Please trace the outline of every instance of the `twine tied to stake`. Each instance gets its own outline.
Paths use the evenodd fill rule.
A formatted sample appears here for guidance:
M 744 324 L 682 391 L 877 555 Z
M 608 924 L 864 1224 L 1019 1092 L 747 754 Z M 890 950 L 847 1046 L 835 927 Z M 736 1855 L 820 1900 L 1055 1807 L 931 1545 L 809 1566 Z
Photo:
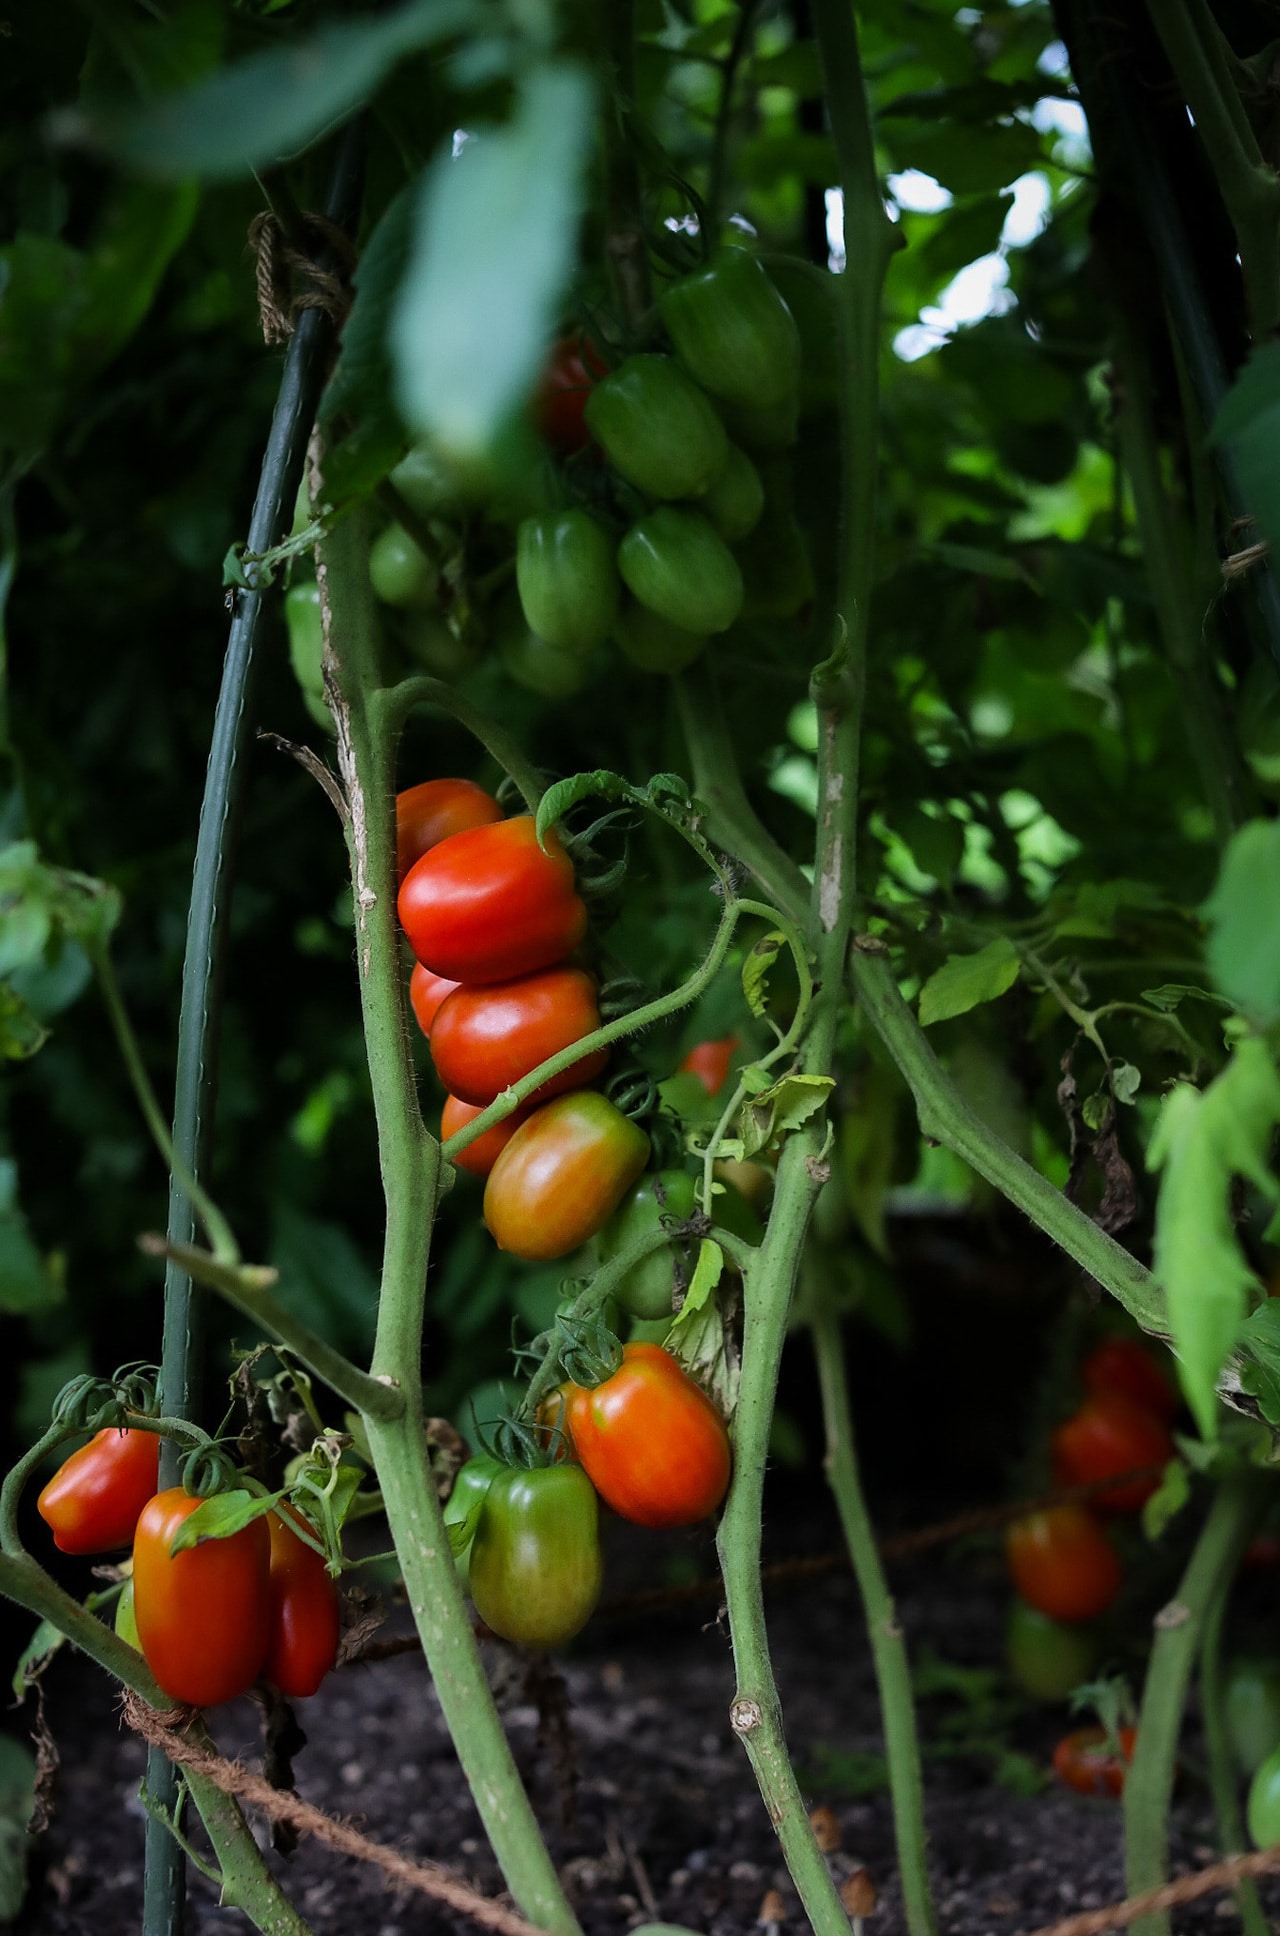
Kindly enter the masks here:
M 256 282 L 261 324 L 265 342 L 272 346 L 288 340 L 303 309 L 317 308 L 326 311 L 338 329 L 344 323 L 352 302 L 349 281 L 358 259 L 355 248 L 341 228 L 317 213 L 302 211 L 300 217 L 308 249 L 299 249 L 288 241 L 279 218 L 270 210 L 255 215 L 249 229 L 249 243 L 256 256 Z M 332 266 L 319 259 L 322 253 Z

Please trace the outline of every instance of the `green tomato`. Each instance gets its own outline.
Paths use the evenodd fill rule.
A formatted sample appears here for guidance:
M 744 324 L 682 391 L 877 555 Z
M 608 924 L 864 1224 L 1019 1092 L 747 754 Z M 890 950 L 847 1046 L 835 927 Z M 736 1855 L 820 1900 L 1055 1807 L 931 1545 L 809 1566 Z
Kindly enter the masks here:
M 584 407 L 585 421 L 616 472 L 647 495 L 663 499 L 699 497 L 714 484 L 726 462 L 728 443 L 724 427 L 709 399 L 671 356 L 643 354 L 633 356 L 595 386 Z
M 461 495 L 457 479 L 436 451 L 429 444 L 419 444 L 412 447 L 390 474 L 390 482 L 413 511 L 423 518 L 458 508 Z
M 1242 1658 L 1232 1662 L 1227 1670 L 1223 1694 L 1225 1719 L 1235 1757 L 1242 1773 L 1250 1776 L 1280 1745 L 1280 1661 Z
M 556 648 L 586 654 L 609 637 L 617 615 L 620 592 L 613 540 L 586 511 L 572 510 L 523 520 L 517 533 L 517 585 L 522 609 L 531 630 Z
M 664 619 L 644 605 L 629 601 L 619 615 L 614 627 L 614 636 L 624 656 L 639 669 L 646 672 L 674 674 L 684 669 L 700 655 L 706 646 L 706 635 L 691 632 Z
M 291 665 L 301 691 L 306 710 L 316 722 L 331 733 L 336 729 L 326 701 L 322 670 L 323 637 L 319 587 L 315 579 L 294 583 L 286 593 L 285 610 Z
M 597 1237 L 597 1246 L 602 1262 L 610 1259 L 651 1231 L 658 1229 L 664 1220 L 684 1221 L 692 1214 L 696 1203 L 696 1180 L 686 1171 L 666 1170 L 644 1175 L 632 1188 Z M 618 1302 L 635 1317 L 648 1320 L 671 1319 L 674 1278 L 672 1246 L 665 1245 L 635 1264 L 616 1287 Z
M 623 579 L 637 600 L 669 623 L 695 633 L 724 632 L 733 622 L 742 607 L 743 581 L 739 565 L 707 519 L 700 512 L 663 505 L 639 520 L 625 535 L 618 550 L 618 563 Z
M 464 1527 L 471 1520 L 471 1536 L 463 1547 L 454 1554 L 456 1570 L 464 1588 L 468 1585 L 470 1553 L 478 1523 L 480 1508 L 494 1480 L 507 1469 L 501 1461 L 489 1454 L 481 1453 L 472 1457 L 458 1470 L 450 1496 L 443 1506 L 443 1519 L 446 1527 Z
M 760 261 L 741 248 L 729 247 L 707 267 L 676 282 L 662 296 L 658 307 L 679 359 L 706 391 L 734 405 L 749 409 L 776 407 L 798 394 L 801 365 L 800 334 L 790 310 Z
M 1010 1608 L 1006 1637 L 1007 1661 L 1010 1675 L 1020 1688 L 1035 1699 L 1051 1702 L 1065 1700 L 1075 1687 L 1088 1680 L 1097 1662 L 1098 1650 L 1096 1639 L 1087 1627 L 1065 1624 L 1031 1606 L 1019 1597 L 1015 1597 Z
M 731 443 L 724 471 L 701 501 L 701 506 L 721 536 L 731 545 L 744 539 L 757 527 L 764 508 L 765 494 L 759 471 L 748 456 Z
M 740 558 L 744 580 L 743 618 L 787 618 L 795 616 L 814 595 L 813 573 L 803 535 L 793 512 L 790 463 L 776 458 L 760 466 L 765 498 L 762 515 Z
M 399 524 L 392 524 L 385 529 L 373 543 L 369 558 L 370 581 L 376 596 L 385 603 L 403 609 L 429 610 L 436 605 L 438 590 L 438 570 L 409 534 Z
M 474 644 L 456 634 L 437 613 L 410 611 L 403 614 L 398 633 L 407 653 L 416 663 L 433 676 L 453 683 L 476 664 L 477 654 Z
M 1246 1807 L 1246 1817 L 1249 1836 L 1258 1848 L 1268 1848 L 1280 1841 L 1280 1746 L 1277 1746 L 1257 1768 L 1249 1786 Z
M 571 698 L 588 683 L 591 675 L 590 661 L 577 652 L 565 650 L 523 628 L 505 634 L 500 643 L 499 655 L 503 668 L 514 682 L 542 698 L 551 700 Z
M 126 1579 L 116 1603 L 114 1618 L 114 1629 L 118 1637 L 140 1654 L 142 1650 L 139 1637 L 134 1606 L 134 1582 L 131 1576 Z
M 598 1533 L 598 1504 L 594 1488 L 580 1465 L 560 1464 L 526 1470 L 508 1469 L 493 1479 L 482 1505 L 470 1557 L 470 1588 L 476 1610 L 493 1632 L 510 1641 L 537 1648 L 555 1647 L 572 1638 L 585 1625 L 599 1598 L 603 1575 Z
M 777 405 L 744 407 L 725 403 L 720 406 L 720 414 L 732 439 L 750 451 L 763 455 L 778 454 L 788 450 L 797 442 L 799 422 L 799 397 L 797 393 Z
M 717 1178 L 718 1187 L 713 1197 L 711 1214 L 712 1222 L 754 1247 L 759 1245 L 763 1238 L 764 1228 L 761 1218 L 742 1190 L 736 1184 Z

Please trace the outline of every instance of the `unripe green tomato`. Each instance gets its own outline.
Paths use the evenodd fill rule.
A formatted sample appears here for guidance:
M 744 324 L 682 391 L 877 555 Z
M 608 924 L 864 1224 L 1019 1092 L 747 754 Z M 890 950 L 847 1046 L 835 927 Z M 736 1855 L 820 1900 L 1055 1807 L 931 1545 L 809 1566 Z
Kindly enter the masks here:
M 417 664 L 433 676 L 452 682 L 460 678 L 476 664 L 478 654 L 474 645 L 454 632 L 437 613 L 411 611 L 404 614 L 399 630 L 399 635 L 407 652 Z
M 625 535 L 618 550 L 618 564 L 622 577 L 637 600 L 669 622 L 693 632 L 714 633 L 726 630 L 738 615 L 743 601 L 743 582 L 738 563 L 705 517 L 694 511 L 661 505 L 636 523 Z
M 466 1461 L 456 1474 L 452 1491 L 442 1510 L 445 1527 L 464 1526 L 473 1513 L 477 1516 L 472 1524 L 471 1537 L 463 1549 L 454 1554 L 455 1566 L 460 1581 L 465 1589 L 469 1581 L 469 1559 L 478 1520 L 478 1511 L 494 1479 L 507 1469 L 499 1459 L 483 1452 Z
M 293 583 L 285 595 L 285 612 L 292 670 L 303 691 L 323 695 L 324 687 L 322 671 L 323 635 L 319 584 L 312 579 Z
M 576 651 L 568 651 L 541 638 L 526 627 L 508 632 L 500 642 L 499 655 L 503 668 L 515 683 L 544 699 L 566 699 L 581 691 L 591 677 L 591 661 Z
M 134 1581 L 130 1576 L 125 1582 L 116 1603 L 114 1618 L 114 1629 L 118 1637 L 138 1653 L 142 1652 L 134 1608 Z
M 385 603 L 403 609 L 428 610 L 436 605 L 438 589 L 438 570 L 405 529 L 396 523 L 385 529 L 373 543 L 369 558 L 370 581 L 376 596 Z
M 803 535 L 793 512 L 790 464 L 786 459 L 773 459 L 760 466 L 765 498 L 762 515 L 740 558 L 744 581 L 743 618 L 793 618 L 814 595 L 814 577 Z
M 621 595 L 613 542 L 603 529 L 585 510 L 573 510 L 522 520 L 517 533 L 517 585 L 523 613 L 533 633 L 556 647 L 584 654 L 601 644 L 612 630 Z
M 1246 1808 L 1248 1833 L 1257 1848 L 1268 1848 L 1280 1841 L 1280 1746 L 1277 1746 L 1256 1769 L 1249 1787 Z
M 801 363 L 800 334 L 790 310 L 760 261 L 741 248 L 726 248 L 709 266 L 672 284 L 658 302 L 662 317 L 680 360 L 706 391 L 734 405 L 750 409 L 775 407 L 798 393 Z
M 750 458 L 735 445 L 730 444 L 727 461 L 721 475 L 702 499 L 700 505 L 726 543 L 733 545 L 746 538 L 758 524 L 764 508 L 765 494 L 760 474 Z
M 1098 1654 L 1097 1640 L 1087 1627 L 1061 1623 L 1015 1596 L 1010 1609 L 1006 1638 L 1007 1661 L 1011 1678 L 1028 1694 L 1041 1701 L 1063 1701 L 1075 1687 L 1088 1680 L 1096 1665 Z
M 711 1211 L 712 1222 L 753 1246 L 758 1246 L 762 1240 L 764 1232 L 763 1222 L 753 1205 L 735 1184 L 718 1177 L 721 1187 L 713 1195 Z
M 616 472 L 649 496 L 664 499 L 698 497 L 712 486 L 726 462 L 728 443 L 724 428 L 711 402 L 673 358 L 659 354 L 642 354 L 629 357 L 618 369 L 595 386 L 585 405 L 585 421 Z
M 777 405 L 746 408 L 725 404 L 720 405 L 720 413 L 729 434 L 735 443 L 760 456 L 776 455 L 786 452 L 797 442 L 799 426 L 799 398 L 797 393 Z
M 390 474 L 390 482 L 413 511 L 424 518 L 457 508 L 461 498 L 458 481 L 436 451 L 429 444 L 420 444 L 412 447 Z
M 661 617 L 646 606 L 629 600 L 615 621 L 614 636 L 624 656 L 639 669 L 646 672 L 674 674 L 684 669 L 698 657 L 706 646 L 706 635 L 690 632 Z
M 1235 1757 L 1242 1773 L 1252 1775 L 1274 1750 L 1280 1749 L 1280 1662 L 1266 1659 L 1237 1659 L 1230 1664 L 1225 1679 L 1223 1703 L 1225 1720 Z
M 645 1175 L 634 1185 L 596 1239 L 600 1257 L 605 1262 L 669 1219 L 680 1221 L 692 1215 L 696 1201 L 696 1181 L 687 1171 L 667 1170 Z M 672 1317 L 674 1274 L 672 1248 L 666 1244 L 637 1263 L 617 1285 L 615 1293 L 621 1305 L 636 1318 L 652 1320 Z

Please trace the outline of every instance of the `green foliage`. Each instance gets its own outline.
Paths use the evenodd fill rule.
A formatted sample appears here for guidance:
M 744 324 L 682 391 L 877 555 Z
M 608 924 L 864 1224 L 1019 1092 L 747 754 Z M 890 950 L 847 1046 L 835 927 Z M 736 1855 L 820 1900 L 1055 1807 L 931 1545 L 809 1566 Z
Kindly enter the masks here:
M 1237 376 L 1218 413 L 1210 434 L 1213 443 L 1228 446 L 1238 467 L 1248 506 L 1257 520 L 1260 535 L 1271 545 L 1273 556 L 1280 551 L 1280 344 L 1266 343 L 1256 349 Z
M 925 1026 L 961 1015 L 1006 993 L 1018 978 L 1021 963 L 1016 948 L 1006 936 L 999 936 L 976 954 L 950 957 L 929 979 L 921 991 L 919 1008 L 920 1022 Z
M 25 1894 L 27 1865 L 31 1842 L 27 1826 L 35 1799 L 36 1767 L 35 1757 L 28 1746 L 9 1735 L 0 1736 L 0 1922 L 9 1922 L 17 1918 Z
M 1211 924 L 1206 952 L 1209 968 L 1221 993 L 1256 1025 L 1265 1027 L 1280 1017 L 1280 822 L 1257 820 L 1238 829 L 1226 851 L 1216 886 L 1203 911 Z

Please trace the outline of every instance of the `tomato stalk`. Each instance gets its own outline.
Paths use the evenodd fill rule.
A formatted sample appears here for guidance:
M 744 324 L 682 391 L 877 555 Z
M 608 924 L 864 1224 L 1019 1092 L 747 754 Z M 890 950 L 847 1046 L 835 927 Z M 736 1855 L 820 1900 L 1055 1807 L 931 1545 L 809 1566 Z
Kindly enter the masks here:
M 422 1122 L 410 1056 L 395 908 L 394 758 L 398 733 L 410 704 L 439 697 L 434 681 L 415 681 L 379 695 L 366 519 L 353 512 L 316 547 L 325 641 L 324 669 L 336 725 L 354 893 L 358 972 L 386 1208 L 381 1290 L 371 1376 L 404 1396 L 403 1409 L 395 1419 L 361 1412 L 419 1637 L 460 1760 L 505 1877 L 524 1913 L 557 1936 L 577 1936 L 578 1927 L 535 1820 L 494 1705 L 466 1613 L 428 1459 L 421 1400 L 421 1354 L 425 1288 L 434 1209 L 441 1186 L 440 1148 Z

